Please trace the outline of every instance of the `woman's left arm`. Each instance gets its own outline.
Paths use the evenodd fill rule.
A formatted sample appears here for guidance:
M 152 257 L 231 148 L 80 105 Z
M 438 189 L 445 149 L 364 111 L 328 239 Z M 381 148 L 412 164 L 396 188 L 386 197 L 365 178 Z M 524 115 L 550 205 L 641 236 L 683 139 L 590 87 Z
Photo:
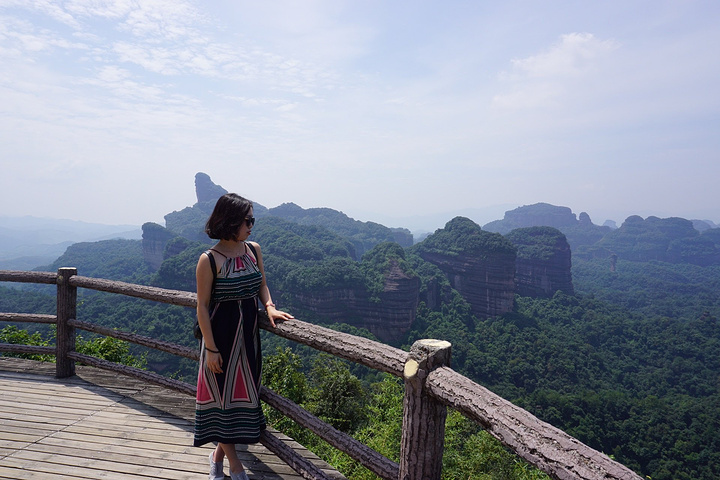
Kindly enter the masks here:
M 295 318 L 292 315 L 283 311 L 278 310 L 273 302 L 267 283 L 262 256 L 261 248 L 259 244 L 255 242 L 251 242 L 254 247 L 258 257 L 256 258 L 259 270 L 262 274 L 262 281 L 259 292 L 259 297 L 267 312 L 271 325 L 275 328 L 275 319 L 284 320 Z

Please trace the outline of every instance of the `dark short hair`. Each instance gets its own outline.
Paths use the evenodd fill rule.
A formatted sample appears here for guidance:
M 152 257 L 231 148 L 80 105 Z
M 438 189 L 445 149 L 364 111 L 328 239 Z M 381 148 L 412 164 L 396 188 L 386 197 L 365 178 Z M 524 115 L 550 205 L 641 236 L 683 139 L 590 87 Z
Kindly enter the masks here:
M 205 231 L 211 239 L 236 240 L 240 228 L 253 206 L 252 202 L 234 193 L 227 193 L 219 198 L 215 205 L 214 209 L 205 226 Z

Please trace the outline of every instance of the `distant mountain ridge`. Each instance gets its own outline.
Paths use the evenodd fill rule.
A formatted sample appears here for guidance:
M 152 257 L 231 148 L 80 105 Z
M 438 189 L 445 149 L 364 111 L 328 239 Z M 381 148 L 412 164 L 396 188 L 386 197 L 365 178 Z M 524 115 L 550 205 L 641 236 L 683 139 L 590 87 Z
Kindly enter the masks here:
M 504 219 L 487 223 L 482 229 L 508 235 L 513 229 L 540 226 L 548 226 L 556 228 L 565 235 L 575 258 L 608 258 L 644 262 L 656 260 L 671 263 L 688 263 L 701 266 L 720 265 L 720 229 L 710 220 L 690 220 L 674 217 L 662 219 L 652 216 L 645 218 L 635 215 L 628 217 L 619 228 L 614 229 L 609 226 L 600 226 L 593 224 L 588 214 L 583 212 L 577 217 L 568 207 L 556 206 L 544 202 L 520 207 L 505 213 Z
M 18 217 L 0 216 L 0 269 L 17 270 L 29 270 L 41 265 L 50 263 L 60 256 L 70 245 L 80 242 L 92 242 L 117 238 L 138 240 L 142 237 L 142 231 L 140 226 L 132 225 L 109 225 L 70 220 L 43 218 L 28 216 Z
M 323 321 L 340 322 L 367 329 L 384 341 L 396 340 L 412 326 L 420 302 L 439 306 L 449 294 L 437 289 L 444 282 L 437 280 L 437 275 L 446 276 L 450 286 L 458 291 L 480 318 L 512 312 L 514 295 L 522 285 L 522 292 L 534 296 L 551 296 L 558 290 L 572 294 L 570 249 L 564 235 L 555 228 L 547 227 L 541 232 L 525 232 L 513 238 L 517 245 L 499 234 L 485 231 L 469 218 L 457 217 L 414 246 L 412 233 L 408 229 L 386 227 L 378 223 L 357 221 L 338 211 L 328 208 L 305 209 L 291 202 L 271 208 L 255 203 L 254 214 L 260 220 L 253 230 L 253 238 L 260 242 L 268 259 L 268 277 L 281 293 L 284 302 L 305 316 Z M 164 287 L 192 290 L 193 268 L 198 254 L 213 243 L 202 230 L 217 198 L 228 191 L 215 183 L 205 173 L 197 173 L 195 180 L 197 202 L 192 206 L 166 215 L 166 227 L 151 222 L 143 225 L 142 251 L 146 262 L 157 275 L 154 283 Z M 414 269 L 429 270 L 422 262 L 435 265 L 438 269 L 430 276 L 436 279 L 423 287 Z M 520 261 L 516 264 L 518 245 L 524 253 Z M 522 273 L 516 281 L 516 268 L 522 268 Z
M 322 226 L 333 232 L 348 238 L 355 247 L 355 260 L 359 260 L 362 255 L 378 243 L 388 241 L 397 243 L 404 247 L 412 246 L 413 236 L 409 230 L 401 228 L 389 228 L 376 222 L 362 222 L 351 218 L 339 211 L 328 208 L 315 208 L 305 209 L 293 203 L 286 203 L 270 209 L 254 201 L 254 217 L 261 218 L 269 216 L 276 217 L 303 225 L 311 225 Z M 143 224 L 143 240 L 148 252 L 146 260 L 158 268 L 162 260 L 161 255 L 167 242 L 175 236 L 180 236 L 192 241 L 209 242 L 208 236 L 204 232 L 204 226 L 218 198 L 229 191 L 215 184 L 207 174 L 200 172 L 195 177 L 197 204 L 165 215 L 166 227 L 151 223 Z

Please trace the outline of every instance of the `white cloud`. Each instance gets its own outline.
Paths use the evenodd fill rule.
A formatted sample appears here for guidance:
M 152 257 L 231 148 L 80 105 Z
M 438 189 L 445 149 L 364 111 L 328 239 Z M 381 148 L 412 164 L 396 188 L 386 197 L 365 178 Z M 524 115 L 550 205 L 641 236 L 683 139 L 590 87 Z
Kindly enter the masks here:
M 49 53 L 61 49 L 87 49 L 86 45 L 80 42 L 72 41 L 49 29 L 37 26 L 28 21 L 4 15 L 0 19 L 0 39 L 2 43 L 0 47 L 0 55 L 18 58 Z
M 33 176 L 20 173 L 21 165 L 47 175 L 45 189 L 56 175 L 79 189 L 91 187 L 80 181 L 84 172 L 92 173 L 92 185 L 113 190 L 115 196 L 145 196 L 135 210 L 156 209 L 162 213 L 189 204 L 171 200 L 186 188 L 192 203 L 192 175 L 203 170 L 229 189 L 242 189 L 268 207 L 284 201 L 341 208 L 395 209 L 394 214 L 429 209 L 446 210 L 451 203 L 527 203 L 593 196 L 601 199 L 623 172 L 633 176 L 647 167 L 669 171 L 683 159 L 687 171 L 708 170 L 701 181 L 711 178 L 717 155 L 717 88 L 720 65 L 713 50 L 720 34 L 706 14 L 696 29 L 698 13 L 677 5 L 669 12 L 650 11 L 640 19 L 619 3 L 560 9 L 556 2 L 540 7 L 531 2 L 488 5 L 485 1 L 446 4 L 358 2 L 328 0 L 255 2 L 248 0 L 185 1 L 181 0 L 0 0 L 0 141 L 2 158 L 18 162 L 8 177 L 32 184 Z M 242 180 L 249 168 L 255 178 L 274 171 L 271 187 Z M 18 181 L 0 178 L 0 195 L 10 195 Z M 426 203 L 432 192 L 443 192 L 431 206 Z M 120 166 L 144 175 L 123 176 Z M 89 211 L 101 205 L 82 205 Z
M 78 23 L 71 14 L 64 9 L 63 6 L 52 0 L 33 0 L 31 3 L 24 0 L 3 0 L 0 6 L 10 9 L 18 8 L 23 10 L 27 9 L 35 13 L 42 14 L 70 27 L 78 27 Z
M 619 48 L 619 43 L 613 40 L 600 40 L 590 33 L 569 33 L 561 36 L 560 41 L 548 50 L 536 55 L 521 59 L 513 59 L 512 63 L 516 71 L 531 78 L 563 78 L 583 75 L 594 72 L 595 60 Z
M 541 53 L 525 58 L 511 60 L 513 70 L 501 72 L 500 77 L 502 83 L 508 86 L 509 92 L 494 95 L 493 104 L 501 108 L 520 109 L 532 109 L 540 107 L 551 107 L 561 105 L 563 95 L 574 96 L 572 89 L 585 89 L 588 83 L 584 83 L 593 76 L 605 74 L 602 70 L 607 64 L 606 59 L 610 53 L 619 48 L 619 43 L 613 40 L 600 40 L 588 33 L 573 33 L 560 36 L 560 41 Z

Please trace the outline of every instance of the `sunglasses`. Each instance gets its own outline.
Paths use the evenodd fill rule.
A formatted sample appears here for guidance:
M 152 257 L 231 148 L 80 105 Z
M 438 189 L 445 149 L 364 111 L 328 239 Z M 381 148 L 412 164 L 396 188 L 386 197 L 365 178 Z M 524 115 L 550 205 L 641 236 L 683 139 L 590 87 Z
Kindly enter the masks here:
M 255 222 L 255 217 L 253 216 L 249 216 L 244 219 L 245 223 L 249 228 L 253 226 Z

